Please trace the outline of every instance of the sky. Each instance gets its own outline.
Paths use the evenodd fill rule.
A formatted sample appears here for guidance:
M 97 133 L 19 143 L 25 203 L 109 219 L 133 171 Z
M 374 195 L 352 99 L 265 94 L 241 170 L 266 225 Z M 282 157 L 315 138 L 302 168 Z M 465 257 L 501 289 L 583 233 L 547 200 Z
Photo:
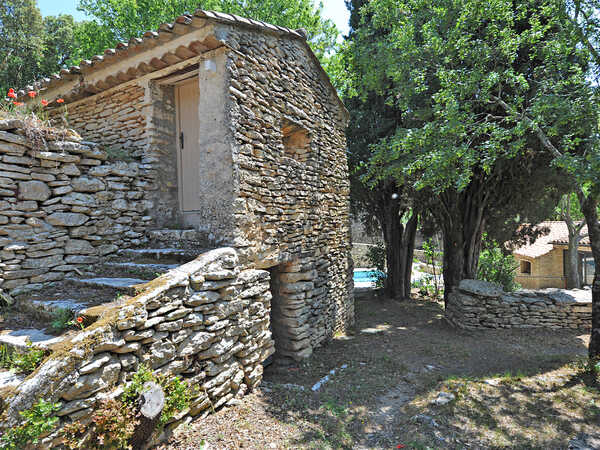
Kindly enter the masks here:
M 75 9 L 79 0 L 38 0 L 38 5 L 43 16 L 63 14 L 71 14 L 77 20 L 85 19 L 85 15 Z M 349 13 L 345 5 L 344 0 L 322 0 L 324 7 L 324 17 L 331 19 L 335 23 L 342 34 L 348 34 L 348 25 Z

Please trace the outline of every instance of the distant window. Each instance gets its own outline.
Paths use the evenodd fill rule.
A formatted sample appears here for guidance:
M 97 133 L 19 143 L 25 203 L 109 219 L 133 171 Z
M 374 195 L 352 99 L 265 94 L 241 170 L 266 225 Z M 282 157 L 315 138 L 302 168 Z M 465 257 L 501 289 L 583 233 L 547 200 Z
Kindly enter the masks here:
M 531 262 L 523 260 L 520 261 L 520 265 L 521 273 L 524 274 L 531 274 Z
M 284 120 L 282 124 L 282 129 L 284 152 L 285 156 L 296 159 L 297 161 L 304 162 L 308 160 L 310 149 L 311 139 L 308 130 L 296 124 L 286 120 Z

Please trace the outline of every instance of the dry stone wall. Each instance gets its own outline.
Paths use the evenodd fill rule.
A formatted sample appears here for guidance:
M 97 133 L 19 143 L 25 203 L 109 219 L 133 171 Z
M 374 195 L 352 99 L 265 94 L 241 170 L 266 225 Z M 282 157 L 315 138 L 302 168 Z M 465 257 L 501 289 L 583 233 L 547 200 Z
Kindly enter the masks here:
M 147 240 L 145 233 L 153 218 L 147 214 L 155 205 L 149 197 L 155 188 L 151 166 L 137 161 L 109 161 L 106 153 L 95 144 L 81 140 L 77 134 L 69 132 L 56 132 L 37 142 L 26 136 L 26 124 L 17 120 L 2 120 L 0 127 L 0 290 L 11 291 L 25 287 L 41 287 L 40 283 L 61 280 L 70 275 L 79 267 L 98 262 L 100 258 L 122 248 L 140 245 Z
M 103 399 L 118 396 L 141 363 L 158 374 L 179 376 L 195 388 L 189 409 L 180 413 L 171 428 L 192 416 L 207 414 L 213 409 L 232 402 L 257 386 L 262 379 L 263 361 L 275 351 L 271 336 L 269 314 L 271 299 L 268 270 L 241 269 L 236 251 L 230 248 L 222 248 L 202 254 L 195 260 L 173 270 L 143 286 L 141 293 L 124 304 L 110 304 L 98 322 L 72 337 L 57 350 L 4 401 L 4 428 L 18 422 L 18 412 L 27 409 L 40 398 L 62 403 L 59 428 L 73 421 L 85 421 L 91 414 L 96 403 Z M 48 446 L 59 444 L 60 438 L 57 431 L 45 440 Z
M 326 78 L 301 41 L 247 31 L 242 28 L 223 28 L 220 35 L 230 48 L 227 64 L 229 80 L 230 119 L 235 141 L 233 161 L 237 186 L 234 202 L 234 229 L 233 243 L 248 261 L 260 267 L 276 267 L 278 289 L 275 293 L 273 320 L 278 352 L 288 355 L 305 356 L 337 331 L 344 331 L 354 320 L 350 251 L 348 167 L 345 152 L 345 112 Z M 289 145 L 304 146 L 300 151 Z
M 508 293 L 503 292 L 500 286 L 482 281 L 476 280 L 462 280 L 457 291 L 451 293 L 447 300 L 445 313 L 447 318 L 458 327 L 467 329 L 488 328 L 514 328 L 589 329 L 591 325 L 592 306 L 591 301 L 591 290 L 567 290 L 551 288 L 540 290 L 524 290 Z

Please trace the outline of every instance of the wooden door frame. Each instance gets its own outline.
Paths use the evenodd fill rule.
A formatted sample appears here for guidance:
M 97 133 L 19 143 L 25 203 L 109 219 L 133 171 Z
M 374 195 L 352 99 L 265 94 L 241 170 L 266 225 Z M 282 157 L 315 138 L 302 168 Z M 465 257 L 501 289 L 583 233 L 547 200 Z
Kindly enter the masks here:
M 180 111 L 179 86 L 194 82 L 199 84 L 199 79 L 198 72 L 195 72 L 191 77 L 172 83 L 174 87 L 176 122 L 175 145 L 177 157 L 177 170 L 178 196 L 179 210 L 182 216 L 187 212 L 193 212 L 196 210 L 185 211 L 183 203 L 183 172 L 181 152 L 179 137 L 181 132 Z

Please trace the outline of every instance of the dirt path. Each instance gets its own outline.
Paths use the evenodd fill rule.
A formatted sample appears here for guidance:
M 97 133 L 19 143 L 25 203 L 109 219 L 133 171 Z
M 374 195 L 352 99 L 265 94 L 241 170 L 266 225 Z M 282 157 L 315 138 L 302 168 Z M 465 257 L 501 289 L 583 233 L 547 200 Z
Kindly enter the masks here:
M 396 448 L 399 444 L 409 448 L 493 448 L 499 447 L 566 448 L 570 438 L 581 432 L 592 432 L 600 421 L 600 395 L 597 389 L 574 378 L 575 371 L 566 365 L 586 352 L 586 334 L 577 331 L 499 330 L 468 332 L 457 330 L 445 322 L 440 304 L 422 300 L 401 303 L 373 299 L 367 296 L 356 300 L 356 330 L 352 336 L 339 336 L 326 346 L 316 351 L 311 359 L 297 366 L 267 368 L 263 387 L 243 400 L 239 406 L 222 410 L 180 430 L 164 448 L 198 448 L 202 438 L 210 443 L 210 449 L 265 448 Z M 433 402 L 440 392 L 451 393 L 456 398 L 444 406 Z M 310 388 L 334 369 L 335 374 L 315 392 Z

